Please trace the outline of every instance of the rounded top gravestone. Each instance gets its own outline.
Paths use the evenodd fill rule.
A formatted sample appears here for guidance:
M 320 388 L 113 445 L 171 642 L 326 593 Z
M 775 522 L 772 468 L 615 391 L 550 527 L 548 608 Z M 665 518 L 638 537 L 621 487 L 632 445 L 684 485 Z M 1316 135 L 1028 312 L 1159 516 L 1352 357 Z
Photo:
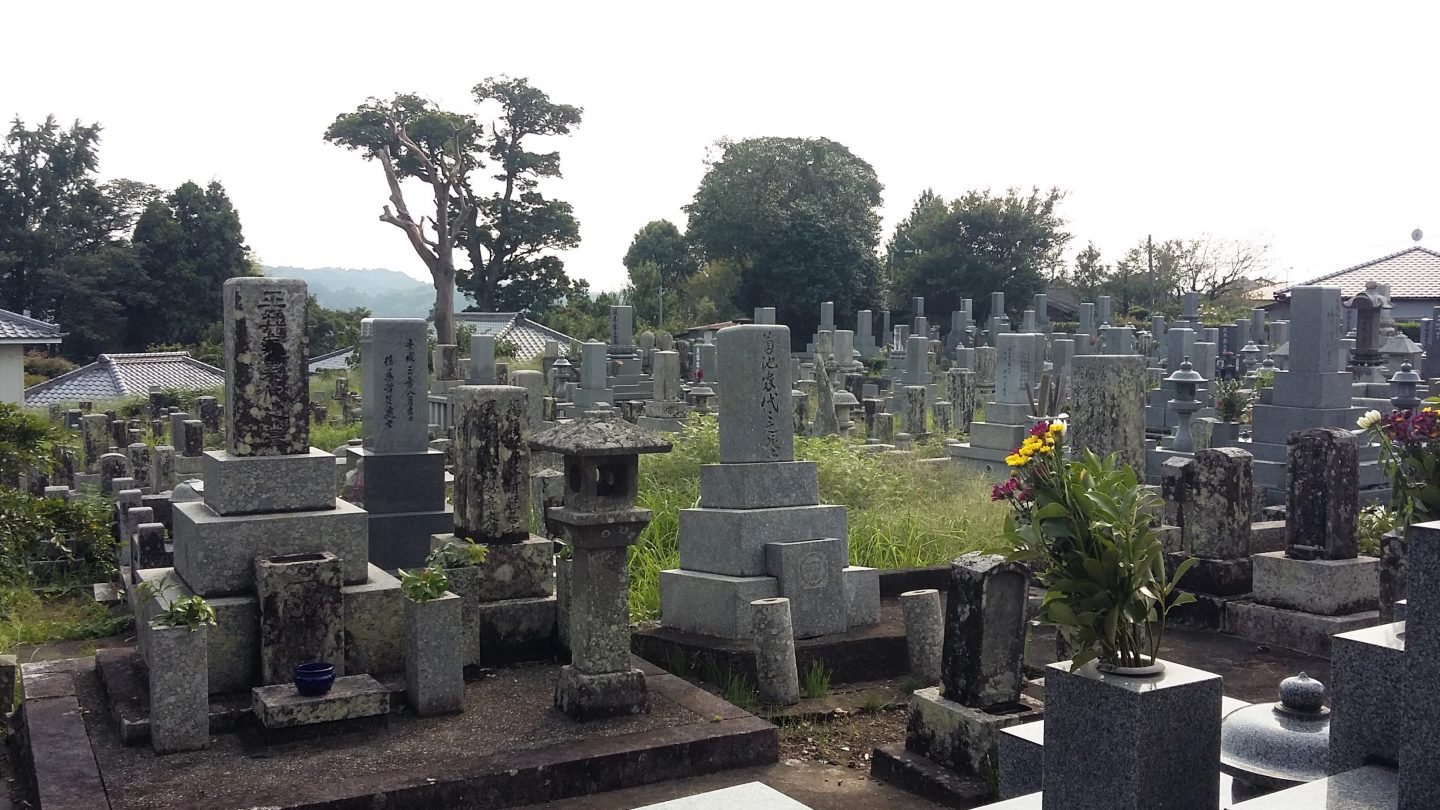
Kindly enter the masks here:
M 788 327 L 781 325 L 737 325 L 720 330 L 717 336 L 718 374 L 725 382 L 720 391 L 719 413 L 719 454 L 721 463 L 793 461 L 792 386 L 789 358 L 790 334 Z

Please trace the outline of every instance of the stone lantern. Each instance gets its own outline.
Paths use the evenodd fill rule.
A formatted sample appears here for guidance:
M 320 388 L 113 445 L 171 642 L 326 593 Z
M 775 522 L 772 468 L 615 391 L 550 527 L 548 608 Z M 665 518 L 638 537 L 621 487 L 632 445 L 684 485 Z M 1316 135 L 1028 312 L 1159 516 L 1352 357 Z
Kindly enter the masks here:
M 833 405 L 840 436 L 848 437 L 854 425 L 854 417 L 855 411 L 860 405 L 859 401 L 850 391 L 841 389 L 834 394 Z
M 1420 375 L 1414 371 L 1410 363 L 1406 362 L 1401 365 L 1400 370 L 1389 379 L 1390 402 L 1398 410 L 1413 410 L 1419 406 L 1422 401 L 1418 394 L 1418 386 L 1421 381 Z
M 711 413 L 712 404 L 716 396 L 714 390 L 702 382 L 690 389 L 689 394 L 692 401 L 695 413 L 703 415 Z
M 547 518 L 572 551 L 569 581 L 569 632 L 571 663 L 562 669 L 556 689 L 555 705 L 573 718 L 584 719 L 644 712 L 647 701 L 644 673 L 630 666 L 627 550 L 651 519 L 651 511 L 636 506 L 639 454 L 670 452 L 671 442 L 623 421 L 614 411 L 586 411 L 581 418 L 545 430 L 530 439 L 531 450 L 562 455 L 564 464 L 564 505 L 547 509 Z
M 1241 362 L 1242 364 L 1240 370 L 1242 374 L 1253 374 L 1258 365 L 1262 351 L 1258 345 L 1252 340 L 1244 345 L 1240 351 Z
M 1187 356 L 1178 369 L 1166 378 L 1165 382 L 1172 383 L 1176 397 L 1168 402 L 1168 406 L 1177 416 L 1177 426 L 1171 449 L 1180 452 L 1192 452 L 1194 448 L 1190 425 L 1191 416 L 1201 408 L 1202 404 L 1196 397 L 1198 386 L 1207 381 L 1202 375 L 1194 370 Z
M 1386 290 L 1373 281 L 1366 283 L 1366 289 L 1346 302 L 1346 307 L 1356 312 L 1355 331 L 1355 344 L 1352 354 L 1352 365 L 1358 379 L 1363 382 L 1371 381 L 1371 370 L 1385 364 L 1382 350 L 1381 323 L 1383 312 L 1391 306 Z
M 557 402 L 569 401 L 568 383 L 571 382 L 573 366 L 565 356 L 561 355 L 554 360 L 548 373 L 547 381 L 551 395 Z

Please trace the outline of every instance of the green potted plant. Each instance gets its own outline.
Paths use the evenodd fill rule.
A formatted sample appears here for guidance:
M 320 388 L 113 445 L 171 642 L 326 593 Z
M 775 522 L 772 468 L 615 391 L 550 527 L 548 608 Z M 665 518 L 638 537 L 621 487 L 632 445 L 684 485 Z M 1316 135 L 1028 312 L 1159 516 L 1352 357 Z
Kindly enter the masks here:
M 1223 379 L 1215 382 L 1213 387 L 1216 415 L 1221 421 L 1214 426 L 1212 434 L 1212 446 L 1234 446 L 1239 438 L 1240 425 L 1247 419 L 1254 397 L 1254 391 L 1246 387 L 1243 381 L 1236 379 Z
M 1196 765 L 1210 761 L 1219 766 L 1220 676 L 1159 659 L 1165 617 L 1171 607 L 1194 601 L 1175 587 L 1194 562 L 1189 559 L 1167 577 L 1162 544 L 1152 528 L 1158 498 L 1143 487 L 1134 470 L 1110 456 L 1102 458 L 1088 452 L 1075 461 L 1065 458 L 1063 422 L 1037 422 L 1020 447 L 1006 459 L 1013 476 L 993 490 L 991 497 L 1011 503 L 1002 538 L 1011 558 L 1029 563 L 1045 591 L 1039 621 L 1055 626 L 1073 657 L 1048 666 L 1043 784 L 1046 808 L 1086 806 L 1097 794 L 1109 797 L 1114 808 L 1212 807 L 1219 803 L 1215 769 Z M 1173 739 L 1174 745 L 1146 746 L 1144 740 Z
M 399 572 L 404 604 L 406 643 L 405 667 L 407 699 L 414 711 L 423 716 L 462 711 L 463 690 L 462 599 L 448 590 L 451 584 L 445 570 L 436 565 L 428 565 L 423 569 Z
M 448 580 L 448 589 L 461 599 L 462 627 L 462 649 L 464 666 L 478 666 L 480 662 L 480 605 L 485 596 L 485 572 L 480 566 L 487 560 L 488 550 L 485 546 L 466 539 L 452 538 L 435 548 L 425 560 L 426 568 L 442 569 Z
M 160 754 L 203 749 L 209 745 L 209 721 L 208 632 L 216 622 L 216 611 L 199 595 L 165 597 L 166 580 L 162 580 L 158 587 L 147 582 L 139 586 L 145 599 L 164 603 L 148 624 L 147 656 L 151 721 L 151 746 Z

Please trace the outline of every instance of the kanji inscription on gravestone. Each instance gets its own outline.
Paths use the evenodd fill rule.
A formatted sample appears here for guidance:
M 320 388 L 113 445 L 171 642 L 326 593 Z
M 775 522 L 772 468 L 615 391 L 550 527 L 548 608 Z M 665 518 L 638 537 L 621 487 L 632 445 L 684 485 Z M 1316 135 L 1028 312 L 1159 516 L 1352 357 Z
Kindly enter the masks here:
M 306 354 L 306 284 L 299 280 L 250 277 L 227 280 L 224 285 L 225 310 L 227 451 L 234 455 L 245 456 L 304 454 L 309 450 L 309 399 Z
M 376 452 L 423 452 L 428 445 L 427 414 L 422 397 L 428 389 L 426 368 L 422 365 L 428 325 L 423 319 L 395 318 L 369 318 L 362 321 L 361 344 L 363 390 L 368 394 L 362 398 L 364 429 L 364 448 Z
M 790 336 L 788 327 L 767 325 L 742 325 L 723 329 L 717 335 L 719 375 L 726 383 L 720 388 L 720 459 L 722 463 L 793 461 L 793 444 L 790 364 L 788 358 Z

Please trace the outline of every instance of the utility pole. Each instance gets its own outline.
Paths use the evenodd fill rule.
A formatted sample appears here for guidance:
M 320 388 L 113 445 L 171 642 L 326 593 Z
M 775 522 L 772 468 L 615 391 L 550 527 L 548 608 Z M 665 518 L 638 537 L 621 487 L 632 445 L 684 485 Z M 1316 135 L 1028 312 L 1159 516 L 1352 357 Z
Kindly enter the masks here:
M 1147 234 L 1147 263 L 1150 280 L 1151 293 L 1149 310 L 1153 313 L 1156 305 L 1157 290 L 1153 259 L 1153 242 L 1152 235 Z

